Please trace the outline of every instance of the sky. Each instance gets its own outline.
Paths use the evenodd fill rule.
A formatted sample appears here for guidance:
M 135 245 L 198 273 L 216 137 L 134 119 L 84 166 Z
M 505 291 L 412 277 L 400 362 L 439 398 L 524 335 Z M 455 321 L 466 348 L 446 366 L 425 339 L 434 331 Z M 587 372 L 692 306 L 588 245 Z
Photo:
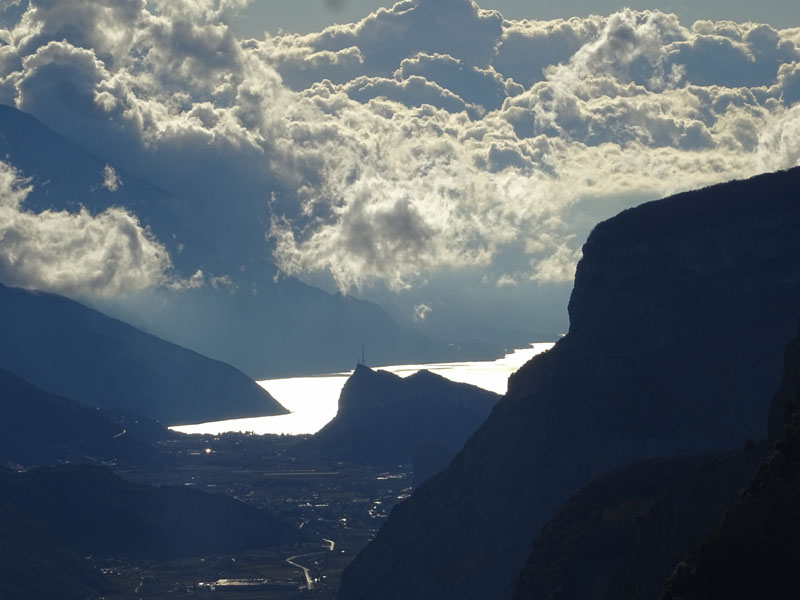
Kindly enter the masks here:
M 564 318 L 566 303 L 583 242 L 594 224 L 625 208 L 676 192 L 796 165 L 800 157 L 800 24 L 790 2 L 759 2 L 751 9 L 743 3 L 708 3 L 678 10 L 684 18 L 665 11 L 620 9 L 615 5 L 585 5 L 557 3 L 568 20 L 545 21 L 544 5 L 491 4 L 508 15 L 482 9 L 469 0 L 409 0 L 375 12 L 353 0 L 333 11 L 330 2 L 246 2 L 242 0 L 7 0 L 0 49 L 0 102 L 16 106 L 106 160 L 113 173 L 98 173 L 98 185 L 114 186 L 115 170 L 143 177 L 178 197 L 179 218 L 191 236 L 147 228 L 145 215 L 130 207 L 68 214 L 29 211 L 23 201 L 32 184 L 9 164 L 0 169 L 0 269 L 20 284 L 66 293 L 84 286 L 105 298 L 144 288 L 174 289 L 223 283 L 228 290 L 247 287 L 240 272 L 254 255 L 276 263 L 280 276 L 294 276 L 324 288 L 376 300 L 398 317 L 424 329 L 493 320 L 502 328 L 522 323 L 530 330 Z M 249 39 L 243 24 L 286 32 Z M 88 231 L 97 242 L 89 257 L 79 248 Z M 113 266 L 114 276 L 98 278 L 98 262 Z M 772 22 L 694 20 L 696 15 Z

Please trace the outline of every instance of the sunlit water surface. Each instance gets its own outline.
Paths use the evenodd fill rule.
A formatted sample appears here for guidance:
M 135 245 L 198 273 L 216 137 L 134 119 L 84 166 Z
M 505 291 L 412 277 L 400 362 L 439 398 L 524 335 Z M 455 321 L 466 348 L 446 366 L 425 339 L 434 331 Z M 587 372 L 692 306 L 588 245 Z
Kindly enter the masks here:
M 291 413 L 286 415 L 227 420 L 175 427 L 170 428 L 180 432 L 216 435 L 225 432 L 252 432 L 258 434 L 310 434 L 319 431 L 336 415 L 339 395 L 344 384 L 353 371 L 325 375 L 263 380 L 258 382 L 264 388 Z M 454 381 L 468 383 L 502 394 L 506 393 L 508 376 L 533 357 L 551 348 L 554 344 L 549 342 L 531 344 L 529 348 L 519 349 L 495 361 L 479 361 L 389 366 L 379 368 L 404 377 L 425 369 Z

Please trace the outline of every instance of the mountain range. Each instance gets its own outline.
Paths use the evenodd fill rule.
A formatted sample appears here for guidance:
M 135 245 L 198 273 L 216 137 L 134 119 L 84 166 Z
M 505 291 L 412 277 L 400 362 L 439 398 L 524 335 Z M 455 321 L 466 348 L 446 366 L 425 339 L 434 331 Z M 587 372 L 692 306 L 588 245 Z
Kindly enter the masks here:
M 599 474 L 644 459 L 681 454 L 727 451 L 766 434 L 770 399 L 780 380 L 783 349 L 797 328 L 800 299 L 800 206 L 796 201 L 800 168 L 686 193 L 630 209 L 596 227 L 585 244 L 569 306 L 570 332 L 550 351 L 535 358 L 510 378 L 509 391 L 447 469 L 422 484 L 408 500 L 396 506 L 376 537 L 343 572 L 339 600 L 412 598 L 507 599 L 530 551 L 531 540 L 569 496 Z
M 163 340 L 62 296 L 0 285 L 0 326 L 5 334 L 0 339 L 0 367 L 22 377 L 35 386 L 91 407 L 121 409 L 171 425 L 245 417 L 282 414 L 287 411 L 264 390 L 241 372 L 230 366 Z

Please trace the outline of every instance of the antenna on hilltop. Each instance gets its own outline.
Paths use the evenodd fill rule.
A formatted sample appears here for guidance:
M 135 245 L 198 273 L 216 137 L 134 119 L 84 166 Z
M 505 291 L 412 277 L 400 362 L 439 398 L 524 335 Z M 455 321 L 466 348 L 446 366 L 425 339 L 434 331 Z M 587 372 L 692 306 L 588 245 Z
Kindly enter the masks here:
M 362 340 L 362 344 L 361 355 L 360 364 L 367 366 L 366 362 L 365 353 L 365 346 Z

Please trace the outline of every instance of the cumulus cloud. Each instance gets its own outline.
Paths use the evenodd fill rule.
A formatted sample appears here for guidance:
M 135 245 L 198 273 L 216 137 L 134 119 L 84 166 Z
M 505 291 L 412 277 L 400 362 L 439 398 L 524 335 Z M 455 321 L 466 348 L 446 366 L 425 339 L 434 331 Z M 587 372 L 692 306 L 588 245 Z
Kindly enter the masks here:
M 499 288 L 513 286 L 517 285 L 518 283 L 515 278 L 511 275 L 507 273 L 502 273 L 498 278 L 495 285 Z
M 570 281 L 574 278 L 576 266 L 581 257 L 581 251 L 572 247 L 565 242 L 559 245 L 543 259 L 532 262 L 532 270 L 531 279 L 541 283 L 548 283 Z
M 170 276 L 171 265 L 169 257 L 163 246 L 141 225 L 136 217 L 119 208 L 110 208 L 94 216 L 84 209 L 76 213 L 49 210 L 37 213 L 25 210 L 23 204 L 31 188 L 28 181 L 6 163 L 0 161 L 0 279 L 5 284 L 45 290 L 75 296 L 110 296 L 160 285 L 183 287 L 184 283 Z
M 117 174 L 114 168 L 110 165 L 106 164 L 103 170 L 103 179 L 102 186 L 112 192 L 118 191 L 123 184 L 122 180 Z
M 496 288 L 508 288 L 511 281 L 562 282 L 572 279 L 582 240 L 593 223 L 626 205 L 715 182 L 797 164 L 800 87 L 800 34 L 759 24 L 700 21 L 689 27 L 663 12 L 623 10 L 608 16 L 552 21 L 509 21 L 469 0 L 404 0 L 353 23 L 333 26 L 315 34 L 267 36 L 260 40 L 238 40 L 224 21 L 243 4 L 234 0 L 32 0 L 16 25 L 0 33 L 0 98 L 32 113 L 125 170 L 134 171 L 183 196 L 179 215 L 197 236 L 186 245 L 207 243 L 209 254 L 232 262 L 207 272 L 232 272 L 249 252 L 269 253 L 283 272 L 302 276 L 326 271 L 343 292 L 378 282 L 400 291 L 426 281 L 439 271 L 471 268 L 490 272 Z M 215 284 L 235 289 L 235 280 Z
M 797 45 L 791 36 L 763 25 L 701 22 L 688 30 L 671 14 L 625 10 L 610 16 L 552 22 L 503 22 L 486 64 L 466 55 L 444 34 L 435 39 L 436 49 L 421 42 L 404 58 L 384 53 L 382 64 L 366 59 L 374 50 L 369 32 L 432 9 L 427 2 L 401 4 L 357 24 L 306 36 L 287 36 L 265 44 L 290 51 L 296 73 L 305 47 L 307 77 L 317 66 L 318 52 L 349 52 L 360 59 L 350 64 L 357 74 L 339 84 L 323 79 L 301 91 L 289 119 L 306 118 L 291 143 L 295 160 L 318 165 L 327 175 L 317 189 L 304 189 L 301 202 L 306 211 L 300 218 L 272 221 L 278 263 L 292 273 L 329 269 L 343 290 L 377 278 L 400 290 L 436 269 L 491 264 L 502 248 L 524 240 L 531 271 L 517 274 L 544 283 L 571 280 L 585 233 L 568 215 L 575 202 L 591 198 L 601 206 L 611 197 L 628 197 L 633 202 L 797 163 L 792 126 Z M 403 234 L 405 228 L 386 228 L 399 198 L 404 203 L 400 223 L 413 213 L 416 226 L 406 237 L 382 244 L 351 244 L 352 231 L 360 231 L 368 241 Z M 471 14 L 472 2 L 459 2 L 462 15 Z M 285 63 L 273 55 L 273 63 L 281 73 Z M 472 12 L 490 22 L 495 13 Z M 347 70 L 332 70 L 343 78 Z

